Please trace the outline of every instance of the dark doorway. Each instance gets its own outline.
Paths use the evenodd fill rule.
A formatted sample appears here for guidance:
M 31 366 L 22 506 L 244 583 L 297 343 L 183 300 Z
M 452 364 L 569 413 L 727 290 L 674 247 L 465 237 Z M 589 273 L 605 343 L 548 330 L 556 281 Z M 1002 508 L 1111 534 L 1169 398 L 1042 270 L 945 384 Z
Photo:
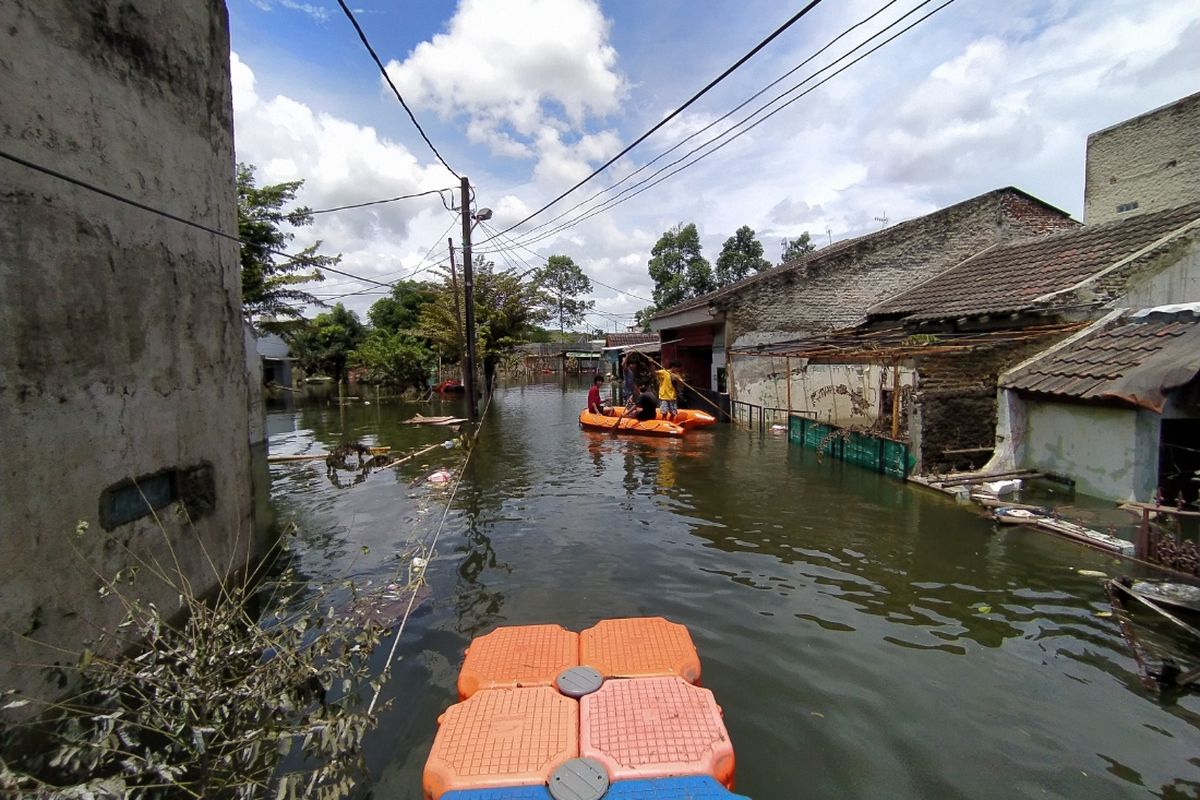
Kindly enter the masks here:
M 1159 466 L 1159 482 L 1164 504 L 1175 505 L 1181 495 L 1185 504 L 1194 509 L 1200 492 L 1200 449 L 1200 419 L 1164 419 L 1161 423 Z

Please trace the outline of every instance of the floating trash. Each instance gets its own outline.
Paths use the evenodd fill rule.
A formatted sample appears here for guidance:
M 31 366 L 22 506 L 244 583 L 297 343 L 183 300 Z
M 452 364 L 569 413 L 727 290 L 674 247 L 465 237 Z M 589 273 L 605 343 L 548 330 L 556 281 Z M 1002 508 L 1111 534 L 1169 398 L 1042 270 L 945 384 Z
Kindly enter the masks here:
M 427 482 L 436 484 L 449 483 L 452 479 L 452 473 L 445 469 L 441 469 L 430 474 L 427 478 Z
M 1080 576 L 1090 577 L 1107 578 L 1106 573 L 1100 571 L 1088 569 L 1080 569 L 1076 571 Z

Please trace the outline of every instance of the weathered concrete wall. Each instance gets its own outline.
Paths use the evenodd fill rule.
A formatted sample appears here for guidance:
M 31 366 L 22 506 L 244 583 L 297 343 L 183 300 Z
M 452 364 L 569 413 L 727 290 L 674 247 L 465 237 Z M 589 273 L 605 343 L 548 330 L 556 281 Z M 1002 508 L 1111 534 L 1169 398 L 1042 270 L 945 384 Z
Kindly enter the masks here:
M 1084 222 L 1090 226 L 1126 216 L 1169 208 L 1200 200 L 1200 92 L 1088 136 L 1087 145 Z
M 99 601 L 97 573 L 110 576 L 132 560 L 125 549 L 172 566 L 164 540 L 170 539 L 181 567 L 201 589 L 215 580 L 206 555 L 222 568 L 245 558 L 250 530 L 249 386 L 241 320 L 237 245 L 3 160 L 0 164 L 0 448 L 0 631 L 0 685 L 53 693 L 64 685 L 47 672 L 13 671 L 15 663 L 71 660 L 32 643 L 39 640 L 75 649 L 100 626 L 120 619 L 116 603 Z M 225 231 L 236 231 L 228 25 L 222 0 L 180 3 L 173 0 L 6 0 L 0 4 L 0 148 L 170 213 Z M 100 525 L 102 494 L 120 480 L 163 472 L 171 492 L 186 499 L 196 519 L 193 533 L 169 505 L 161 510 L 162 529 L 150 516 L 115 526 L 107 536 Z M 177 607 L 177 594 L 142 569 L 136 587 L 167 612 Z M 92 527 L 78 543 L 85 565 L 68 545 L 80 519 Z
M 1156 487 L 1158 468 L 1159 416 L 1149 411 L 1051 402 L 1026 397 L 1024 444 L 1020 466 L 1075 478 L 1077 492 L 1113 501 L 1152 501 Z
M 890 432 L 892 406 L 884 402 L 884 392 L 893 390 L 892 367 L 873 364 L 806 364 L 800 359 L 792 359 L 790 369 L 791 409 L 823 422 L 841 426 L 866 428 L 881 426 Z M 747 381 L 740 387 L 739 400 L 773 408 L 788 408 L 788 366 L 786 359 L 749 356 L 738 356 L 734 362 L 752 361 L 762 377 Z M 900 381 L 902 402 L 901 429 L 907 429 L 907 407 L 916 375 L 912 368 L 900 367 Z M 744 376 L 750 369 L 741 369 Z
M 821 333 L 859 323 L 870 307 L 939 273 L 994 244 L 1077 226 L 1074 221 L 1016 191 L 998 190 L 848 243 L 835 243 L 827 256 L 816 250 L 806 269 L 781 269 L 721 300 L 726 309 L 730 347 L 739 348 Z
M 1128 282 L 1125 294 L 1114 301 L 1114 305 L 1132 308 L 1145 308 L 1171 304 L 1200 302 L 1200 230 L 1176 242 L 1154 258 Z M 1196 137 L 1200 137 L 1199 129 Z

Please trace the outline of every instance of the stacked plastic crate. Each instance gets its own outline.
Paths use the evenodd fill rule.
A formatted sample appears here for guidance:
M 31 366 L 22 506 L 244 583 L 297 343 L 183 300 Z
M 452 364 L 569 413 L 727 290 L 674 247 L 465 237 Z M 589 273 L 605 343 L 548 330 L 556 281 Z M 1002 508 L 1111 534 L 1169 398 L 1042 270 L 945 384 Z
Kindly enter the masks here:
M 700 663 L 687 628 L 659 617 L 604 620 L 579 635 L 556 625 L 503 627 L 477 639 L 469 646 L 457 683 L 461 701 L 443 714 L 424 773 L 424 794 L 431 800 L 730 800 L 734 777 L 734 752 L 712 692 L 699 686 Z

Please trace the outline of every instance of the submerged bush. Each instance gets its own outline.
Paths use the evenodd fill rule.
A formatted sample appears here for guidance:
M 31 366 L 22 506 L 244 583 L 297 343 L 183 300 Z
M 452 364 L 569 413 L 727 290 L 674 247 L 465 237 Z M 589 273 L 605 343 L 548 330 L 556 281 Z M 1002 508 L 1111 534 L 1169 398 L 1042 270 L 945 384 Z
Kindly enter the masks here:
M 295 797 L 340 798 L 349 794 L 363 765 L 360 743 L 375 721 L 370 705 L 387 673 L 372 679 L 369 660 L 390 622 L 378 609 L 402 591 L 417 591 L 424 569 L 409 572 L 409 583 L 364 594 L 348 583 L 336 588 L 341 601 L 335 606 L 329 593 L 296 601 L 297 588 L 290 571 L 252 589 L 252 575 L 233 586 L 227 581 L 204 598 L 192 594 L 189 582 L 131 554 L 137 564 L 108 579 L 100 576 L 102 597 L 121 604 L 125 615 L 116 630 L 105 631 L 78 654 L 76 687 L 70 696 L 49 704 L 5 691 L 0 710 L 40 711 L 28 722 L 0 726 L 0 788 L 23 796 L 75 798 L 142 797 Z M 177 588 L 183 613 L 167 617 L 153 604 L 140 601 L 133 589 L 139 570 L 150 570 Z M 76 536 L 89 535 L 82 522 Z

